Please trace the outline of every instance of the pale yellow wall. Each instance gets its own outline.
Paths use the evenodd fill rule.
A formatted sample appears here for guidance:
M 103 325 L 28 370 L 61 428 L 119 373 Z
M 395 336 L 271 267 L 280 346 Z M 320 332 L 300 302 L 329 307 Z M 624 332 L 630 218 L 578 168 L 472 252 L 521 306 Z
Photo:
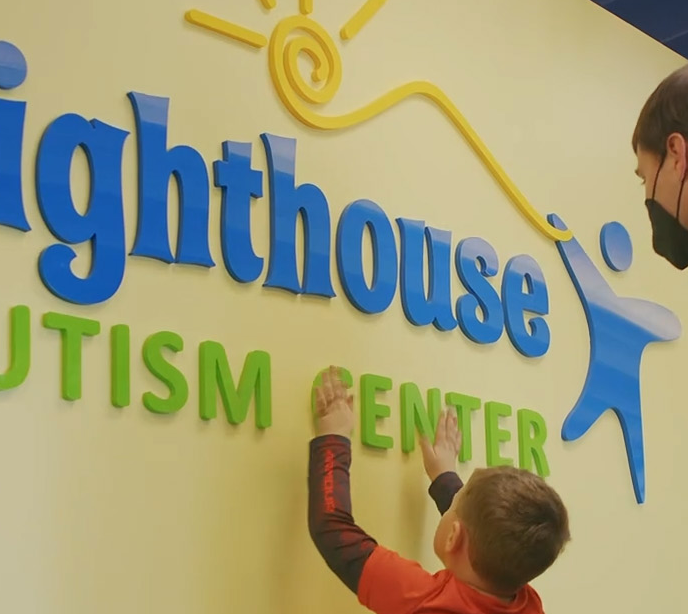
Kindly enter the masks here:
M 646 505 L 635 505 L 619 423 L 609 414 L 576 444 L 561 443 L 559 426 L 578 395 L 587 367 L 588 337 L 583 311 L 553 244 L 536 233 L 510 205 L 461 138 L 429 102 L 410 101 L 366 125 L 334 135 L 307 130 L 286 112 L 273 91 L 267 69 L 267 54 L 198 30 L 182 20 L 186 9 L 197 8 L 268 34 L 279 19 L 297 11 L 297 0 L 282 0 L 270 14 L 256 1 L 119 0 L 115 2 L 24 0 L 3 6 L 0 37 L 21 47 L 29 63 L 29 80 L 6 97 L 28 100 L 24 186 L 30 234 L 0 228 L 3 321 L 13 305 L 26 304 L 32 309 L 33 353 L 31 372 L 23 387 L 0 396 L 0 612 L 43 614 L 356 612 L 356 602 L 325 567 L 309 540 L 305 523 L 307 442 L 311 434 L 307 404 L 310 381 L 318 369 L 334 361 L 359 375 L 370 371 L 393 378 L 392 417 L 380 430 L 395 437 L 395 447 L 385 455 L 354 446 L 353 494 L 356 517 L 378 540 L 435 570 L 430 544 L 436 518 L 417 452 L 404 459 L 399 444 L 398 387 L 405 380 L 538 410 L 548 421 L 551 480 L 569 506 L 574 540 L 556 568 L 536 583 L 551 613 L 680 611 L 685 606 L 687 498 L 682 462 L 688 415 L 684 410 L 686 342 L 649 348 L 642 366 L 648 488 Z M 334 221 L 348 202 L 365 196 L 379 203 L 391 218 L 407 216 L 453 232 L 454 240 L 476 235 L 491 241 L 503 264 L 514 254 L 530 253 L 542 266 L 550 291 L 552 347 L 541 361 L 522 359 L 504 336 L 494 347 L 477 347 L 461 335 L 411 327 L 403 316 L 398 295 L 389 311 L 378 317 L 362 316 L 344 298 L 335 274 L 336 299 L 329 302 L 237 285 L 223 270 L 219 241 L 219 190 L 212 193 L 211 249 L 218 266 L 209 271 L 129 258 L 123 287 L 111 301 L 96 307 L 72 307 L 49 294 L 38 278 L 36 257 L 52 240 L 37 211 L 33 179 L 35 153 L 43 128 L 61 113 L 74 112 L 135 132 L 127 91 L 171 97 L 169 143 L 193 145 L 209 162 L 218 158 L 223 139 L 254 142 L 254 167 L 266 171 L 261 131 L 298 138 L 297 179 L 317 183 L 328 197 Z M 539 211 L 560 213 L 620 295 L 640 296 L 666 305 L 688 322 L 686 278 L 652 254 L 648 224 L 628 142 L 639 109 L 650 90 L 682 60 L 586 0 L 433 0 L 392 0 L 357 38 L 343 46 L 344 82 L 330 110 L 343 113 L 400 83 L 419 78 L 436 82 L 457 104 Z M 261 349 L 272 353 L 274 426 L 259 434 L 251 417 L 239 427 L 198 420 L 196 346 L 208 338 L 224 343 L 235 373 L 250 350 Z M 146 390 L 165 391 L 144 368 L 139 349 L 147 334 L 167 329 L 181 333 L 187 347 L 174 361 L 188 376 L 192 396 L 184 409 L 173 418 L 151 415 L 139 399 Z M 104 332 L 84 345 L 84 398 L 72 404 L 60 400 L 59 336 L 40 327 L 42 313 L 52 310 L 99 319 Z M 132 406 L 118 411 L 109 404 L 109 327 L 120 322 L 132 326 Z M 597 247 L 600 226 L 615 218 L 628 227 L 634 240 L 635 262 L 628 274 L 616 275 L 605 269 Z M 132 245 L 136 221 L 136 159 L 133 133 L 125 145 L 124 180 L 128 242 Z M 315 18 L 334 34 L 359 5 L 359 0 L 315 1 Z M 267 199 L 254 207 L 253 236 L 257 252 L 268 256 Z M 461 469 L 464 477 L 486 461 L 481 411 L 474 420 L 474 461 Z M 79 154 L 74 171 L 75 193 L 83 203 L 86 193 L 84 157 Z M 88 268 L 88 250 L 79 248 L 81 272 Z M 515 454 L 514 438 L 504 451 Z

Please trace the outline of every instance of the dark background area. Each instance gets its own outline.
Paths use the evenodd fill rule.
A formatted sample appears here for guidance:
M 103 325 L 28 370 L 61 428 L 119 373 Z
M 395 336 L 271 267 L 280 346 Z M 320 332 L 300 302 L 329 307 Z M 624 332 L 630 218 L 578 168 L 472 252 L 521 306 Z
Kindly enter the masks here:
M 688 0 L 592 0 L 597 4 L 673 50 L 688 59 Z

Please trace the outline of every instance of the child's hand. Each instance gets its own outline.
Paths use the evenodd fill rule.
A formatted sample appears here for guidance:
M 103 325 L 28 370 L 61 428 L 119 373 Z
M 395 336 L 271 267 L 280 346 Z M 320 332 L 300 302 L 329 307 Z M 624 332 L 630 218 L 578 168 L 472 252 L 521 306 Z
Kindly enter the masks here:
M 353 397 L 348 394 L 347 387 L 342 380 L 338 368 L 331 367 L 322 374 L 322 384 L 316 388 L 316 408 L 315 429 L 318 436 L 334 434 L 349 438 L 353 430 L 354 423 L 353 404 Z
M 449 412 L 445 410 L 441 414 L 438 421 L 434 446 L 427 437 L 422 437 L 420 441 L 423 457 L 424 466 L 429 479 L 433 481 L 444 472 L 456 471 L 457 458 L 461 448 L 462 437 L 458 427 L 457 415 L 454 411 Z

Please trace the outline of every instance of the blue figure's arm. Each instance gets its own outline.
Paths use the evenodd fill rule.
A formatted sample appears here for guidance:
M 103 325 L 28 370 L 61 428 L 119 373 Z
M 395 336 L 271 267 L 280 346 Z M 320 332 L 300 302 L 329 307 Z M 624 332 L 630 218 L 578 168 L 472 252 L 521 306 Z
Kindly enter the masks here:
M 676 315 L 668 309 L 653 302 L 634 298 L 619 299 L 620 312 L 624 314 L 627 320 L 633 322 L 659 341 L 672 341 L 677 339 L 681 336 L 682 328 L 680 321 Z
M 615 300 L 616 296 L 611 289 L 606 281 L 575 238 L 571 238 L 568 242 L 557 241 L 556 245 L 559 252 L 580 297 L 584 305 L 592 300 L 596 303 Z M 548 214 L 548 220 L 551 225 L 560 230 L 567 230 L 566 224 L 555 214 Z
M 557 242 L 557 247 L 587 313 L 591 307 L 605 311 L 611 309 L 628 322 L 644 330 L 650 339 L 658 341 L 671 341 L 679 338 L 681 334 L 681 323 L 674 313 L 662 306 L 649 301 L 633 298 L 619 298 L 611 289 L 606 281 L 574 237 L 567 242 Z M 556 214 L 549 214 L 548 221 L 557 229 L 565 230 L 566 226 Z

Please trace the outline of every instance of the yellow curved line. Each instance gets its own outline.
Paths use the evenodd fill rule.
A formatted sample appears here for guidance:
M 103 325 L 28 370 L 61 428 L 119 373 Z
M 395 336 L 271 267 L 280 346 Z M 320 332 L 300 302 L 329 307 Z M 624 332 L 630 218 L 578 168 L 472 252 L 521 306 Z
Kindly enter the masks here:
M 352 112 L 337 116 L 324 116 L 314 112 L 305 105 L 295 93 L 280 85 L 280 80 L 288 78 L 279 61 L 273 74 L 273 78 L 282 101 L 299 120 L 311 127 L 324 130 L 332 130 L 348 128 L 366 122 L 383 113 L 411 96 L 420 95 L 435 103 L 459 131 L 511 201 L 537 230 L 547 237 L 555 241 L 569 241 L 573 236 L 570 230 L 562 231 L 551 226 L 546 219 L 538 213 L 512 181 L 456 106 L 440 88 L 430 82 L 416 81 L 397 87 L 370 103 Z
M 534 208 L 516 186 L 456 106 L 440 88 L 428 81 L 414 81 L 398 87 L 356 110 L 339 116 L 324 116 L 312 111 L 305 103 L 303 98 L 317 104 L 325 103 L 336 93 L 342 76 L 341 60 L 333 40 L 321 25 L 303 15 L 297 15 L 283 19 L 277 26 L 269 42 L 270 75 L 280 98 L 290 112 L 299 120 L 310 127 L 325 130 L 343 129 L 363 123 L 381 114 L 412 96 L 422 96 L 434 103 L 454 125 L 514 205 L 539 232 L 553 241 L 569 241 L 573 236 L 572 231 L 553 228 Z M 187 21 L 243 41 L 257 47 L 263 46 L 265 39 L 260 34 L 193 9 L 186 14 Z M 298 75 L 297 58 L 299 51 L 306 52 L 316 65 L 315 78 L 326 83 L 319 92 L 308 87 Z M 286 43 L 288 36 L 299 29 L 315 37 L 314 43 L 302 37 Z M 371 12 L 384 3 L 369 0 L 363 8 Z M 302 0 L 301 8 L 312 8 L 312 1 Z M 359 14 L 366 13 L 362 8 Z

